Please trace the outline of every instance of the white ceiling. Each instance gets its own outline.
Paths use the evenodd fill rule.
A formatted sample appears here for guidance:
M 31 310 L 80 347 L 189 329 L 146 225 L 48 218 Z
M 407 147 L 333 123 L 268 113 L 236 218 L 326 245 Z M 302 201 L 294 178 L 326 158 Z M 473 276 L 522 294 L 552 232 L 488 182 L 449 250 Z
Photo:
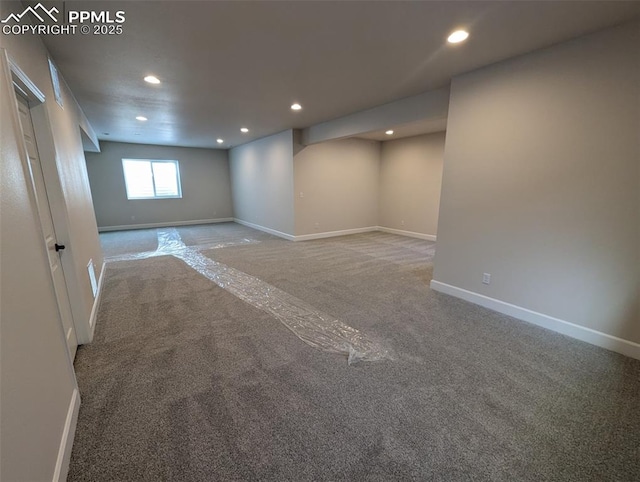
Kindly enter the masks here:
M 117 36 L 72 35 L 44 36 L 44 41 L 101 140 L 203 147 L 229 147 L 290 128 L 302 128 L 446 85 L 454 75 L 639 17 L 640 2 L 590 1 L 437 2 L 377 1 L 218 2 L 160 1 L 66 1 L 66 10 L 125 10 L 124 34 Z M 470 30 L 470 37 L 464 44 L 447 45 L 446 36 L 458 26 Z M 163 82 L 157 87 L 142 81 L 146 74 L 156 74 Z M 303 110 L 295 113 L 288 107 L 294 102 L 301 102 Z M 135 120 L 137 115 L 149 117 L 145 124 Z M 242 125 L 251 129 L 247 135 L 240 132 Z M 215 144 L 218 137 L 225 139 L 224 145 Z

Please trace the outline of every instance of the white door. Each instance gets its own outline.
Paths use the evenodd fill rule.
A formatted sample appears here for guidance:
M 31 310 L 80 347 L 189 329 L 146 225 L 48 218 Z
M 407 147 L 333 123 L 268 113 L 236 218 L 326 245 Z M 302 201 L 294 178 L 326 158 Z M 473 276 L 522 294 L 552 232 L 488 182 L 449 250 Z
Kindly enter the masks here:
M 73 361 L 77 348 L 77 342 L 65 279 L 59 256 L 64 256 L 64 248 L 58 245 L 53 222 L 43 174 L 37 147 L 33 125 L 27 100 L 16 92 L 18 108 L 25 143 L 28 155 L 31 174 L 36 193 L 38 212 L 44 236 L 55 292 L 69 352 Z

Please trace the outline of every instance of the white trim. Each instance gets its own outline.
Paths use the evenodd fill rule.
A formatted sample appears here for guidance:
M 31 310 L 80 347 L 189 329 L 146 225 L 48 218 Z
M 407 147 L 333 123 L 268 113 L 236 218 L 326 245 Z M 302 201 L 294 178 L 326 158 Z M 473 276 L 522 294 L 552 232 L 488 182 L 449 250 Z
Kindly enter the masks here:
M 95 329 L 95 323 L 96 319 L 102 292 L 103 282 L 106 269 L 106 262 L 103 262 L 101 269 L 101 273 L 97 285 L 97 293 L 95 298 L 90 316 L 89 322 L 90 334 L 90 342 L 93 338 L 93 334 Z
M 124 225 L 98 227 L 99 232 L 117 231 L 139 229 L 145 229 L 163 227 L 170 227 L 192 225 L 209 224 L 227 222 L 232 222 L 236 219 L 228 217 L 230 218 L 203 219 L 199 220 L 180 221 L 170 222 Z
M 216 219 L 211 219 L 157 223 L 137 224 L 128 225 L 106 226 L 98 227 L 98 232 L 104 232 L 165 227 L 220 223 L 225 222 L 233 222 L 277 236 L 292 241 L 302 241 L 334 237 L 378 231 L 410 237 L 432 241 L 436 241 L 436 236 L 409 231 L 400 230 L 379 226 L 373 226 L 301 235 L 296 236 L 236 218 L 218 218 Z
M 268 233 L 291 241 L 295 240 L 295 236 L 285 233 L 269 228 L 259 225 L 242 220 L 233 217 L 232 221 L 242 225 Z
M 374 232 L 378 231 L 383 232 L 432 241 L 436 241 L 436 236 L 409 231 L 400 230 L 379 226 L 369 226 L 371 227 L 357 228 L 309 234 L 294 236 L 294 241 L 302 241 L 318 239 L 341 236 L 370 232 Z
M 369 227 L 348 229 L 344 230 L 325 232 L 295 236 L 293 240 L 296 241 L 302 241 L 319 239 L 333 237 L 355 234 L 378 231 L 378 226 L 371 226 Z
M 431 289 L 453 296 L 513 317 L 574 338 L 636 359 L 640 359 L 640 344 L 626 340 L 582 326 L 546 315 L 515 305 L 434 280 L 430 284 Z
M 410 237 L 426 240 L 432 241 L 436 242 L 436 235 L 432 235 L 415 232 L 402 230 L 380 226 L 376 227 L 379 231 Z
M 28 95 L 30 101 L 35 101 L 40 104 L 45 103 L 45 97 L 41 90 L 35 85 L 10 56 L 6 53 L 10 71 L 13 75 L 12 80 L 20 89 L 22 91 Z
M 70 459 L 76 428 L 80 404 L 80 396 L 77 388 L 74 388 L 71 399 L 61 439 L 53 478 L 53 482 L 64 481 L 67 479 Z

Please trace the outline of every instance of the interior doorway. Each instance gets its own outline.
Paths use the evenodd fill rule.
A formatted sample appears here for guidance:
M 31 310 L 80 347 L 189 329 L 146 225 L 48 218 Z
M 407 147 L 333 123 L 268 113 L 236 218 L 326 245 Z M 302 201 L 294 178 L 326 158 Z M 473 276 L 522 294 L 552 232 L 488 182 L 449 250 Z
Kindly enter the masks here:
M 56 298 L 66 342 L 71 360 L 74 359 L 78 344 L 64 272 L 60 257 L 64 255 L 65 246 L 58 243 L 43 171 L 30 109 L 43 102 L 40 96 L 14 81 L 17 105 L 22 133 L 28 158 L 28 169 L 36 201 L 37 208 L 48 258 Z

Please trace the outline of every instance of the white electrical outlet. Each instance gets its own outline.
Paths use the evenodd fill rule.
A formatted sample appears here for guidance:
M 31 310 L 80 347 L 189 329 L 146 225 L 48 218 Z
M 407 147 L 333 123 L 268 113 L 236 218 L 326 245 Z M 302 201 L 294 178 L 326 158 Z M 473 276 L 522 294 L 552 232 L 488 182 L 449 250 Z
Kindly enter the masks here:
M 401 226 L 404 226 L 405 225 L 405 221 L 403 220 L 401 220 Z
M 490 284 L 491 280 L 491 274 L 489 273 L 483 273 L 482 282 L 484 284 Z
M 304 198 L 304 193 L 302 192 L 300 192 L 299 195 L 300 198 Z

